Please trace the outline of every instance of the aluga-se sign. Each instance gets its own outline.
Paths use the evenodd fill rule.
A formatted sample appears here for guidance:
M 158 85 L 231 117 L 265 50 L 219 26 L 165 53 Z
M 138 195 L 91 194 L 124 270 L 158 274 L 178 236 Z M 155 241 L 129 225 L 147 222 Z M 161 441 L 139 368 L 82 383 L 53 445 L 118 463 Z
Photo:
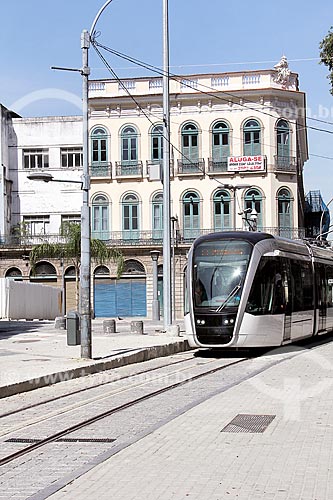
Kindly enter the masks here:
M 228 157 L 228 171 L 265 171 L 265 165 L 264 156 L 260 155 L 255 156 L 236 156 Z

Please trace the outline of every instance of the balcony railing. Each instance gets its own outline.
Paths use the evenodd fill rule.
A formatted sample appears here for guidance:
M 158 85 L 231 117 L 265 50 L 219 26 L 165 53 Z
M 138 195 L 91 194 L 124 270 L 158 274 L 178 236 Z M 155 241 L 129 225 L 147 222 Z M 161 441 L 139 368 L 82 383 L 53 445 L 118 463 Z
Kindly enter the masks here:
M 182 159 L 178 159 L 177 164 L 177 174 L 180 175 L 203 175 L 205 171 L 205 163 L 204 159 L 188 160 Z
M 297 169 L 297 165 L 296 158 L 294 158 L 296 157 L 275 155 L 274 157 L 275 161 L 275 171 L 288 172 L 296 173 Z
M 107 245 L 111 245 L 119 247 L 126 246 L 139 246 L 162 245 L 163 241 L 163 230 L 149 231 L 129 230 L 127 231 L 120 231 L 104 232 L 102 238 Z M 10 247 L 14 248 L 31 247 L 43 243 L 66 243 L 65 237 L 53 234 L 42 234 L 40 235 L 31 235 L 19 236 L 13 235 L 6 237 L 2 237 L 0 244 L 1 247 Z M 305 228 L 271 227 L 263 227 L 257 232 L 265 232 L 276 236 L 280 236 L 297 240 L 305 238 L 306 234 Z M 210 233 L 220 231 L 213 228 L 200 228 L 194 229 L 189 228 L 177 230 L 177 235 L 176 244 L 190 244 L 199 236 Z M 240 227 L 236 230 L 242 230 Z
M 142 178 L 143 176 L 143 165 L 142 161 L 138 161 L 137 160 L 133 161 L 126 161 L 116 162 L 116 177 L 119 178 Z
M 207 173 L 210 174 L 228 172 L 228 159 L 229 158 L 225 157 L 220 159 L 215 159 L 209 158 L 208 161 L 208 169 Z
M 111 162 L 106 162 L 104 163 L 98 163 L 90 165 L 90 176 L 95 178 L 98 177 L 112 178 L 112 166 Z

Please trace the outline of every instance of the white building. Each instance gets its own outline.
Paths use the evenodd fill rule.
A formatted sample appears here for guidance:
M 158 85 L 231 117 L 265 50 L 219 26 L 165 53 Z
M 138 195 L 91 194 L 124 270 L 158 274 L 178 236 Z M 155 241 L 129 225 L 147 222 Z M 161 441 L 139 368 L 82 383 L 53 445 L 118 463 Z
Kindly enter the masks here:
M 308 157 L 305 108 L 305 94 L 298 89 L 298 74 L 291 73 L 284 57 L 273 70 L 194 75 L 170 78 L 171 201 L 173 261 L 172 286 L 176 315 L 181 316 L 183 308 L 183 276 L 186 265 L 186 253 L 193 239 L 204 232 L 243 228 L 245 215 L 257 211 L 258 230 L 294 237 L 304 234 L 304 215 L 303 166 Z M 163 227 L 163 190 L 158 174 L 163 155 L 162 140 L 162 80 L 158 78 L 134 78 L 119 82 L 115 80 L 90 81 L 89 115 L 91 189 L 90 194 L 92 235 L 122 249 L 126 260 L 125 271 L 121 280 L 116 282 L 114 265 L 96 266 L 92 269 L 94 276 L 95 313 L 104 316 L 151 315 L 152 283 L 151 249 L 161 250 L 159 265 L 163 265 L 162 247 Z M 80 117 L 57 117 L 53 118 L 14 119 L 15 140 L 11 145 L 10 176 L 13 182 L 12 224 L 24 221 L 31 235 L 43 233 L 58 235 L 62 220 L 78 220 L 82 199 L 80 185 L 60 183 L 38 183 L 27 178 L 33 172 L 48 172 L 56 179 L 79 180 L 82 172 L 82 122 Z M 162 286 L 159 282 L 160 298 L 162 302 Z

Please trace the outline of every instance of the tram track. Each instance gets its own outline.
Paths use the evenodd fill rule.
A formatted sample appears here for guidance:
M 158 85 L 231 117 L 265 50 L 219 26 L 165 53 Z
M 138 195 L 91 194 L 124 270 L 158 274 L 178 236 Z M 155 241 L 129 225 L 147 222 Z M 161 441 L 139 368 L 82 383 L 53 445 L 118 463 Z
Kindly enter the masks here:
M 147 385 L 147 383 L 155 383 L 162 380 L 167 377 L 170 378 L 177 376 L 186 370 L 197 367 L 199 364 L 192 363 L 193 359 L 184 359 L 170 365 L 167 364 L 161 367 L 157 367 L 147 371 L 141 371 L 134 374 L 123 377 L 115 381 L 111 381 L 98 385 L 98 384 L 61 396 L 39 403 L 22 408 L 14 412 L 0 416 L 0 427 L 1 425 L 1 419 L 14 414 L 22 416 L 22 413 L 33 408 L 64 399 L 68 396 L 79 395 L 85 392 L 108 385 L 122 384 L 130 378 L 134 379 L 139 378 L 139 381 L 126 386 L 118 388 L 114 388 L 102 394 L 88 398 L 78 402 L 69 404 L 58 409 L 45 414 L 37 418 L 30 419 L 15 427 L 0 432 L 0 438 L 18 431 L 40 423 L 54 417 L 61 416 L 71 411 L 80 409 L 87 405 L 95 403 L 134 389 Z M 140 381 L 140 378 L 143 374 L 146 377 L 159 370 L 187 362 L 186 363 L 192 362 L 187 366 L 152 377 L 149 381 Z M 214 361 L 200 362 L 201 366 L 213 363 Z
M 139 370 L 139 371 L 125 375 L 106 381 L 93 384 L 89 384 L 89 386 L 59 395 L 51 398 L 45 399 L 36 403 L 24 406 L 18 409 L 12 410 L 5 413 L 0 414 L 0 426 L 1 424 L 1 419 L 18 414 L 18 413 L 40 407 L 44 405 L 58 401 L 76 395 L 81 394 L 90 390 L 114 383 L 114 381 L 122 381 L 134 376 L 151 373 L 164 367 L 170 366 L 170 360 L 164 364 L 152 368 Z M 177 360 L 172 362 L 172 365 L 174 365 L 186 362 L 188 358 Z M 175 354 L 171 357 L 183 356 L 184 352 L 180 354 Z M 193 354 L 197 351 L 191 351 L 192 354 L 190 359 L 193 359 Z M 72 380 L 68 380 L 64 382 L 68 382 Z M 96 377 L 96 374 L 92 375 Z
M 156 390 L 147 393 L 139 397 L 132 399 L 105 411 L 96 414 L 71 426 L 69 426 L 57 432 L 40 439 L 37 439 L 28 446 L 8 454 L 0 459 L 0 466 L 10 463 L 31 453 L 38 449 L 51 443 L 56 442 L 69 435 L 79 430 L 86 428 L 95 423 L 122 411 L 132 407 L 157 396 L 163 394 L 176 388 L 199 379 L 243 362 L 249 358 L 241 358 L 225 364 L 217 366 L 208 370 L 201 371 L 200 373 L 190 375 L 189 377 L 177 382 L 165 386 Z M 20 430 L 26 429 L 29 426 L 38 424 L 41 422 L 34 422 L 27 425 L 23 425 Z M 19 429 L 13 429 L 6 433 L 11 435 Z M 202 363 L 199 365 L 193 365 L 188 368 L 203 367 Z M 12 439 L 7 439 L 3 443 L 15 442 Z M 109 394 L 102 398 L 105 400 L 113 396 Z M 206 363 L 210 365 L 217 360 Z M 159 379 L 163 379 L 166 375 L 162 375 Z M 48 418 L 53 418 L 59 415 L 54 415 Z

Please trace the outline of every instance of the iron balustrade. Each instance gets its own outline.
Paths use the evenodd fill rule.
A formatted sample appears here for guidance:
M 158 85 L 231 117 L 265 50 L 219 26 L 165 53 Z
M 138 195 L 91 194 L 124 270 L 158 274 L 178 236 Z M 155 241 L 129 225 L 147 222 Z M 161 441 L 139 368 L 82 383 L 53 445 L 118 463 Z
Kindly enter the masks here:
M 142 178 L 143 176 L 143 165 L 142 161 L 138 161 L 136 160 L 134 161 L 118 161 L 115 163 L 116 167 L 116 177 L 137 177 Z
M 228 157 L 223 157 L 220 159 L 215 159 L 209 158 L 208 161 L 208 168 L 207 173 L 211 174 L 212 173 L 218 173 L 223 172 L 227 173 L 228 171 Z
M 103 162 L 99 163 L 93 164 L 89 166 L 90 174 L 91 177 L 104 177 L 110 179 L 112 178 L 112 163 L 110 162 Z
M 178 159 L 177 164 L 177 174 L 180 175 L 203 175 L 205 172 L 205 163 L 204 159 L 187 160 L 185 159 Z
M 163 230 L 145 231 L 136 230 L 130 231 L 123 231 L 103 232 L 103 241 L 107 244 L 119 247 L 126 246 L 134 247 L 137 246 L 162 245 L 163 241 Z M 42 234 L 38 235 L 26 235 L 22 236 L 12 235 L 0 238 L 0 247 L 13 247 L 11 248 L 28 247 L 44 243 L 66 243 L 66 238 L 58 234 Z M 199 236 L 214 232 L 220 232 L 220 229 L 209 228 L 185 229 L 180 228 L 177 232 L 175 242 L 176 246 L 180 244 L 189 245 Z M 280 227 L 261 227 L 257 231 L 269 233 L 275 236 L 280 236 L 292 239 L 304 239 L 306 236 L 306 228 Z M 224 231 L 229 231 L 233 228 L 225 228 Z M 235 230 L 242 231 L 242 227 Z
M 296 158 L 294 158 L 296 157 L 275 155 L 274 157 L 275 161 L 275 171 L 291 172 L 296 173 L 297 169 L 297 165 Z

